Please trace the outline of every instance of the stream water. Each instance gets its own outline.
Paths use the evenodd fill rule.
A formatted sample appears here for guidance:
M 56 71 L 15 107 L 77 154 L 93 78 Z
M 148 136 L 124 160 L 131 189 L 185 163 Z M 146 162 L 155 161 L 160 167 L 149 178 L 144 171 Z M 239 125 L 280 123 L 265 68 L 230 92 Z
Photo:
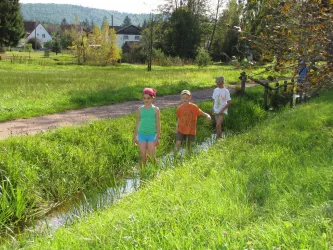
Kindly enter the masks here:
M 77 202 L 72 202 L 69 206 L 64 206 L 56 210 L 49 214 L 44 219 L 37 221 L 33 229 L 31 230 L 38 232 L 54 231 L 64 225 L 72 223 L 79 220 L 86 215 L 90 214 L 100 209 L 103 209 L 120 200 L 125 196 L 136 191 L 140 188 L 141 181 L 138 171 L 134 171 L 133 177 L 123 180 L 115 187 L 111 187 L 100 193 L 89 196 L 82 195 Z M 193 147 L 192 152 L 193 154 L 197 154 L 203 151 L 207 151 L 214 143 L 216 139 L 216 135 L 212 134 L 210 138 L 208 138 L 203 142 Z M 175 158 L 173 152 L 162 157 L 159 161 L 162 169 L 173 167 L 175 164 Z M 181 161 L 185 159 L 186 154 L 185 150 L 181 148 L 178 155 L 177 160 Z M 226 137 L 225 133 L 222 137 Z

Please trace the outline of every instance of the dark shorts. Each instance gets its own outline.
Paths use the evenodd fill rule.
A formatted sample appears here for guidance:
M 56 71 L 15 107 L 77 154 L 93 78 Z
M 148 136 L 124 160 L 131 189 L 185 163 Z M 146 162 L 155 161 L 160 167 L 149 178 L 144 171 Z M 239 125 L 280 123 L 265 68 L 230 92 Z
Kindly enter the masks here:
M 183 141 L 181 142 L 185 141 L 187 143 L 193 143 L 195 140 L 195 135 L 186 135 L 179 132 L 177 132 L 176 140 L 179 141 Z

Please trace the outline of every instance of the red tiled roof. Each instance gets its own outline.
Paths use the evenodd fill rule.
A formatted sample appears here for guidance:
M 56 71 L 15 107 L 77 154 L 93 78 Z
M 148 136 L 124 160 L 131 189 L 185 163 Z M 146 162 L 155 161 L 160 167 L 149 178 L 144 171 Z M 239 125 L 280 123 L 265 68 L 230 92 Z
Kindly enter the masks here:
M 82 25 L 78 24 L 61 24 L 61 30 L 63 31 L 67 30 L 71 30 L 73 28 L 77 30 L 78 31 L 82 31 L 83 28 Z
M 24 24 L 25 32 L 29 34 L 38 26 L 39 22 L 33 21 L 24 21 Z

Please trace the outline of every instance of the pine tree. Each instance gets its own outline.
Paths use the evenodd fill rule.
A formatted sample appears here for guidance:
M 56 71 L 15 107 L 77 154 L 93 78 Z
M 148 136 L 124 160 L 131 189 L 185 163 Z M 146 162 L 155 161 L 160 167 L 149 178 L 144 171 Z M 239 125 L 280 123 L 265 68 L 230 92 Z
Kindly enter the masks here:
M 122 27 L 123 26 L 124 27 L 132 25 L 131 18 L 130 20 L 129 16 L 126 16 L 123 21 Z
M 0 0 L 0 13 L 2 13 L 0 16 L 0 51 L 2 51 L 4 46 L 16 46 L 20 39 L 24 37 L 24 26 L 23 21 L 20 10 L 19 0 Z

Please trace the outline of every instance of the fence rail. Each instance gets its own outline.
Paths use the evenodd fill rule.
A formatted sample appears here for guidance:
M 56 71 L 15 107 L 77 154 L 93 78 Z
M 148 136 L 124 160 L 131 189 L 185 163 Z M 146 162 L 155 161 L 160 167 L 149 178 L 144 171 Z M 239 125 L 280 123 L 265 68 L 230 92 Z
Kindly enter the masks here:
M 285 104 L 289 102 L 291 108 L 298 104 L 302 102 L 306 102 L 310 97 L 308 88 L 303 87 L 309 84 L 303 84 L 301 89 L 296 82 L 295 84 L 294 78 L 290 78 L 276 79 L 272 81 L 270 80 L 260 80 L 253 78 L 255 77 L 247 76 L 243 71 L 239 78 L 241 81 L 242 90 L 245 91 L 245 85 L 247 78 L 256 83 L 264 87 L 264 101 L 263 106 L 267 111 L 273 103 L 269 104 L 270 98 L 274 97 L 277 102 L 278 96 L 283 98 Z M 282 95 L 278 92 L 283 88 Z M 275 81 L 275 87 L 271 86 Z M 283 80 L 283 84 L 278 83 Z M 288 91 L 288 87 L 290 87 L 291 91 Z

